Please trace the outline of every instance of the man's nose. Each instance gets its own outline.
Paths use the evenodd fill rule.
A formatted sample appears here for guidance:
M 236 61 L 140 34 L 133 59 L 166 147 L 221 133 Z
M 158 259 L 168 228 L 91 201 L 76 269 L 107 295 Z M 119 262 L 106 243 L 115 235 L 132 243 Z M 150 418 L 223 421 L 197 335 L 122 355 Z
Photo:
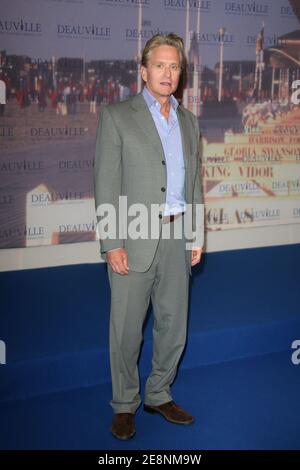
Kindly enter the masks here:
M 165 66 L 164 71 L 164 73 L 166 77 L 170 77 L 171 75 L 171 70 L 169 66 Z

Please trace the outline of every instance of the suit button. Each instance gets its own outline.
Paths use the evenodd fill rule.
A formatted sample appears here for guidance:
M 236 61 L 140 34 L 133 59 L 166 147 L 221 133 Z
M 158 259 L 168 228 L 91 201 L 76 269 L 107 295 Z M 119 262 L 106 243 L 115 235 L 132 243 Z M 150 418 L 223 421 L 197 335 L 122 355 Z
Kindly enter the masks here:
M 164 166 L 166 164 L 165 160 L 163 160 L 162 163 Z
M 159 218 L 162 219 L 162 214 L 159 214 Z
M 165 187 L 162 187 L 161 190 L 163 192 L 165 192 Z

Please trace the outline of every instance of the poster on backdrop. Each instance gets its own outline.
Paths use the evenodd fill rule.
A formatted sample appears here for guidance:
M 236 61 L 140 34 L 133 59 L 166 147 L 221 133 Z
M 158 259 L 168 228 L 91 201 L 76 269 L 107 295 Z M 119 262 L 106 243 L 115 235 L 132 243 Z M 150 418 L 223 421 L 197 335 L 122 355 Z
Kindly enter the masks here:
M 11 248 L 90 241 L 95 239 L 95 211 L 93 193 L 93 166 L 95 142 L 99 110 L 104 105 L 126 99 L 140 90 L 139 57 L 145 42 L 156 33 L 174 32 L 183 37 L 188 59 L 186 88 L 177 96 L 199 119 L 203 145 L 202 172 L 204 186 L 206 231 L 240 228 L 245 231 L 254 226 L 300 223 L 300 110 L 297 87 L 300 77 L 300 52 L 299 8 L 297 0 L 226 1 L 208 0 L 67 0 L 2 0 L 0 16 L 0 144 L 0 248 Z

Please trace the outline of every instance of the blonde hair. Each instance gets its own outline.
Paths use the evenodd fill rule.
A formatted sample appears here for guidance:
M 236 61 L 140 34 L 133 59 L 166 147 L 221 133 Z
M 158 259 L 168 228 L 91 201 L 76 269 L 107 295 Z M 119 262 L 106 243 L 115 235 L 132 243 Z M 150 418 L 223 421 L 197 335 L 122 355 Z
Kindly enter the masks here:
M 184 44 L 183 39 L 174 33 L 170 33 L 166 35 L 157 34 L 148 40 L 143 50 L 141 61 L 141 66 L 147 67 L 150 57 L 151 51 L 155 48 L 159 46 L 165 45 L 172 46 L 176 48 L 179 54 L 180 60 L 180 67 L 182 68 L 184 64 L 185 60 L 184 49 Z

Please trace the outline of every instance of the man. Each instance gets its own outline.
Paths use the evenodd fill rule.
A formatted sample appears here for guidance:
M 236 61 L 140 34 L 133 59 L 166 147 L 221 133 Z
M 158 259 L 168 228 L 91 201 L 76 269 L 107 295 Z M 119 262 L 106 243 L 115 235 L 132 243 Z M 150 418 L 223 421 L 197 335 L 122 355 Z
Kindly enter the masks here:
M 104 107 L 101 112 L 97 136 L 95 166 L 95 197 L 98 216 L 103 215 L 99 207 L 113 206 L 116 212 L 117 230 L 113 235 L 107 236 L 103 228 L 99 230 L 101 251 L 108 264 L 108 270 L 111 292 L 110 339 L 110 356 L 113 396 L 111 403 L 114 413 L 111 431 L 114 436 L 120 439 L 130 439 L 135 433 L 135 413 L 141 402 L 139 391 L 139 379 L 137 363 L 142 339 L 142 329 L 150 299 L 154 309 L 153 350 L 152 371 L 146 382 L 144 410 L 151 413 L 159 413 L 168 421 L 179 424 L 191 424 L 195 419 L 173 401 L 170 390 L 186 340 L 188 300 L 188 285 L 191 268 L 200 261 L 203 241 L 203 215 L 196 229 L 198 245 L 187 250 L 184 228 L 187 205 L 203 207 L 201 184 L 199 174 L 199 133 L 197 119 L 193 114 L 179 105 L 173 94 L 177 89 L 184 62 L 184 47 L 182 39 L 174 34 L 153 36 L 147 43 L 143 52 L 141 64 L 141 75 L 145 85 L 142 92 L 123 102 Z M 146 225 L 158 226 L 158 236 L 129 236 L 122 231 L 134 212 L 135 204 L 142 204 L 147 210 Z M 119 196 L 126 196 L 128 212 L 119 203 Z M 154 205 L 164 208 L 154 216 L 151 210 Z M 175 237 L 175 227 L 179 227 L 180 237 Z M 192 223 L 195 231 L 195 214 L 193 210 Z M 162 236 L 169 231 L 170 237 Z

